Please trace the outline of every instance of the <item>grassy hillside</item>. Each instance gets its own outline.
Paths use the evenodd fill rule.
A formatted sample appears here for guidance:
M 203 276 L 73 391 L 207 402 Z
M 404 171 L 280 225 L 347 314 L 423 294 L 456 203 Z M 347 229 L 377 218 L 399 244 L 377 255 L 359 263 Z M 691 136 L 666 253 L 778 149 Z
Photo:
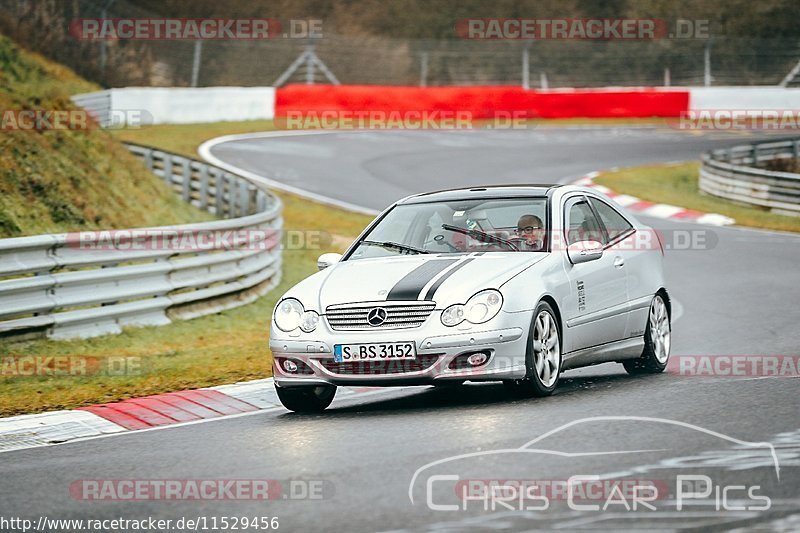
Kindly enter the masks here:
M 211 216 L 183 203 L 157 178 L 151 174 L 110 134 L 96 128 L 72 131 L 50 129 L 41 131 L 10 129 L 6 120 L 0 131 L 0 238 L 85 229 L 135 227 L 207 220 Z M 0 34 L 0 112 L 7 119 L 9 111 L 30 110 L 47 111 L 76 109 L 69 99 L 70 94 L 98 90 L 96 86 L 82 79 L 66 68 L 20 48 Z
M 209 386 L 271 376 L 271 357 L 268 347 L 270 316 L 278 298 L 293 285 L 316 271 L 316 259 L 323 252 L 342 251 L 370 221 L 371 217 L 329 207 L 286 193 L 278 193 L 284 203 L 284 230 L 295 232 L 320 232 L 320 244 L 283 250 L 283 275 L 280 285 L 264 297 L 249 305 L 188 321 L 179 321 L 163 327 L 128 328 L 121 334 L 81 340 L 59 341 L 50 339 L 16 342 L 0 339 L 0 369 L 4 355 L 14 357 L 41 356 L 74 356 L 96 358 L 101 361 L 109 357 L 139 357 L 142 371 L 128 376 L 44 376 L 0 375 L 0 416 L 67 408 L 183 389 Z M 212 136 L 272 129 L 271 121 L 249 121 L 213 124 L 159 125 L 136 130 L 117 130 L 115 135 L 125 140 L 148 143 L 166 150 L 194 156 L 199 144 Z

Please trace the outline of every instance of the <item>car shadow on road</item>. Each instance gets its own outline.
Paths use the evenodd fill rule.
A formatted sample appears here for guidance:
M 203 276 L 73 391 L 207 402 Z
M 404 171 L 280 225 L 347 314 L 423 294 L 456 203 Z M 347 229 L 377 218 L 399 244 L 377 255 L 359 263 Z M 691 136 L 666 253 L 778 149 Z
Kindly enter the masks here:
M 324 412 L 323 416 L 375 416 L 401 412 L 442 412 L 442 410 L 486 407 L 507 404 L 546 404 L 566 400 L 572 397 L 577 397 L 582 401 L 594 394 L 604 393 L 619 387 L 646 386 L 654 380 L 669 379 L 669 375 L 631 376 L 622 371 L 612 374 L 605 373 L 574 376 L 566 375 L 562 377 L 553 396 L 544 398 L 517 399 L 512 397 L 501 383 L 469 383 L 462 385 L 427 387 L 416 387 L 403 390 L 401 396 L 393 395 L 386 397 L 376 395 L 373 400 L 365 398 L 357 404 L 334 405 Z M 282 416 L 309 416 L 291 413 Z

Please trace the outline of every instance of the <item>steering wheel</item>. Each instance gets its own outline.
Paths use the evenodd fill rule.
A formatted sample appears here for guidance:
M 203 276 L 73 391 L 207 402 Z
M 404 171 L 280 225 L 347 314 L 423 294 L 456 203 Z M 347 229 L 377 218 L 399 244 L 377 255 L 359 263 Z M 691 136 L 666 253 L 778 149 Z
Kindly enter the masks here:
M 447 246 L 452 252 L 460 252 L 461 250 L 448 241 L 443 234 L 438 234 L 434 236 L 433 241 L 440 245 L 443 244 Z

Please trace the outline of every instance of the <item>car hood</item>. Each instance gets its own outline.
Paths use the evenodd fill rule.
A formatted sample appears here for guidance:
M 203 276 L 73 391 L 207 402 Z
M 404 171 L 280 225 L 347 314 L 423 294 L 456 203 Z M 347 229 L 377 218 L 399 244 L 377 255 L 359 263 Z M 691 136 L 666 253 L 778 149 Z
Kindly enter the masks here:
M 452 255 L 414 255 L 344 261 L 314 275 L 297 285 L 287 296 L 297 297 L 307 305 L 313 301 L 319 311 L 324 311 L 330 305 L 359 302 L 410 300 L 434 300 L 439 308 L 455 303 L 462 303 L 477 291 L 489 288 L 499 289 L 503 284 L 517 274 L 541 261 L 548 254 L 531 252 L 493 252 L 484 254 Z

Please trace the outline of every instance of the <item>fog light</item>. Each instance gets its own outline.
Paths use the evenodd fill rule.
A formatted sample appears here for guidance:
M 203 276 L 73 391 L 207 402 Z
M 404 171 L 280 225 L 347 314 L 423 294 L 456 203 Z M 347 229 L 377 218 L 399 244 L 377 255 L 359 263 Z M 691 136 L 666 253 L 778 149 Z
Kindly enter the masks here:
M 448 368 L 452 370 L 465 370 L 476 369 L 488 363 L 489 360 L 492 354 L 492 350 L 485 350 L 481 351 L 462 353 L 456 357 L 449 363 Z
M 477 352 L 470 355 L 467 359 L 468 364 L 472 366 L 478 366 L 482 365 L 487 361 L 488 357 L 487 353 L 481 352 Z
M 289 373 L 296 373 L 298 369 L 298 367 L 297 363 L 291 360 L 288 359 L 284 361 L 282 365 L 284 370 Z

